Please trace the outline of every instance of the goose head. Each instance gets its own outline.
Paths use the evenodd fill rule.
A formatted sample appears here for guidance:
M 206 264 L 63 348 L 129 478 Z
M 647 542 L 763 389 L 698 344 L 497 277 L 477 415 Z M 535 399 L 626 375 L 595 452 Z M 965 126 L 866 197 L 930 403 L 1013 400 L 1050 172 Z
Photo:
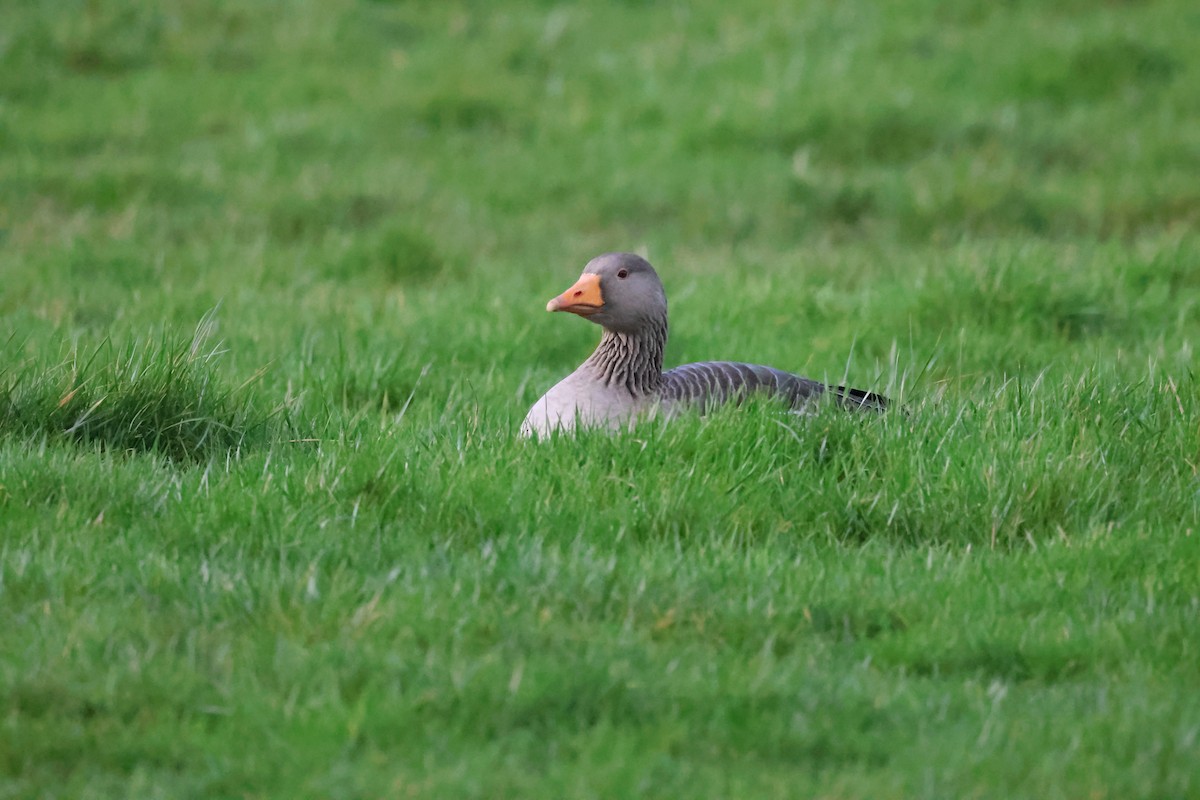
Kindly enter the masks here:
M 565 311 L 585 318 L 614 333 L 635 334 L 647 329 L 666 328 L 667 302 L 662 284 L 656 272 L 649 262 L 637 255 L 628 253 L 606 253 L 590 260 L 575 284 L 547 304 L 547 311 Z

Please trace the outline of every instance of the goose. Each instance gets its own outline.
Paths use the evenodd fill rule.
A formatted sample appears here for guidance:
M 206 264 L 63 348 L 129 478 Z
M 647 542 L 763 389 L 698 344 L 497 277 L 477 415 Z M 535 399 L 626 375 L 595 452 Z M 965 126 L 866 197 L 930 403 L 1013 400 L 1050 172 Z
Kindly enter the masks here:
M 853 410 L 883 411 L 890 401 L 877 393 L 826 384 L 767 366 L 737 362 L 711 361 L 687 364 L 662 372 L 668 329 L 667 299 L 661 280 L 649 262 L 634 253 L 606 253 L 589 260 L 576 284 L 548 302 L 546 311 L 573 313 L 603 327 L 602 339 L 590 357 L 543 395 L 530 409 L 520 429 L 524 437 L 542 437 L 553 431 L 571 432 L 577 426 L 621 429 L 641 418 L 689 407 L 706 410 L 722 403 L 739 400 L 752 393 L 763 393 L 781 399 L 793 410 L 800 411 L 828 392 L 840 406 Z

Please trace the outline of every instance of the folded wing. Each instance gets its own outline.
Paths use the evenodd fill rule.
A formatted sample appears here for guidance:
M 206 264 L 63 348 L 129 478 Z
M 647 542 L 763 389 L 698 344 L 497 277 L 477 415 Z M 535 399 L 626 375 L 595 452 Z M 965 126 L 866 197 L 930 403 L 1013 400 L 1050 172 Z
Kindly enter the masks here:
M 813 380 L 767 366 L 735 362 L 712 361 L 686 364 L 663 373 L 662 397 L 664 401 L 690 404 L 706 409 L 728 402 L 738 402 L 751 394 L 761 393 L 779 399 L 794 409 L 802 408 L 829 391 L 840 406 L 854 410 L 882 411 L 887 408 L 889 400 L 881 395 L 840 386 L 832 387 Z

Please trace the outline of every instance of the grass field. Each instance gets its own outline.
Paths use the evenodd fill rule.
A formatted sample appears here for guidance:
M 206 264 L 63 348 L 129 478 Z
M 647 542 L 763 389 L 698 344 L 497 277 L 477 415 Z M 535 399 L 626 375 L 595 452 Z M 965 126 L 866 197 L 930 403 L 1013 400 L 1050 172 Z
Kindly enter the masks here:
M 574 2 L 8 2 L 0 23 L 0 798 L 471 797 L 1183 798 L 1200 796 L 1200 242 L 1200 9 L 1192 2 Z M 864 420 L 826 411 L 801 420 L 764 405 L 535 445 L 515 434 L 531 402 L 591 352 L 597 329 L 541 310 L 593 254 L 636 249 L 658 266 L 672 303 L 668 365 L 714 358 L 753 360 L 894 395 L 906 411 Z

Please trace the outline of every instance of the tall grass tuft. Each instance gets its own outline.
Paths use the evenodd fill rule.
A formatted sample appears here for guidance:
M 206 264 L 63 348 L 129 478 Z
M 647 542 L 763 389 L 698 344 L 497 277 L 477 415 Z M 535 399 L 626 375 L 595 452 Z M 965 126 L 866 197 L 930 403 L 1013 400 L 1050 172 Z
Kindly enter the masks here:
M 212 324 L 211 316 L 202 321 L 190 342 L 167 333 L 119 347 L 107 339 L 85 356 L 77 344 L 63 361 L 50 364 L 36 361 L 21 363 L 11 355 L 16 344 L 10 339 L 0 372 L 0 437 L 51 437 L 98 445 L 109 452 L 146 452 L 159 454 L 177 462 L 196 462 L 266 440 L 281 409 L 264 409 L 248 389 L 261 372 L 236 387 L 223 383 L 215 367 L 222 352 L 220 345 L 208 346 Z

